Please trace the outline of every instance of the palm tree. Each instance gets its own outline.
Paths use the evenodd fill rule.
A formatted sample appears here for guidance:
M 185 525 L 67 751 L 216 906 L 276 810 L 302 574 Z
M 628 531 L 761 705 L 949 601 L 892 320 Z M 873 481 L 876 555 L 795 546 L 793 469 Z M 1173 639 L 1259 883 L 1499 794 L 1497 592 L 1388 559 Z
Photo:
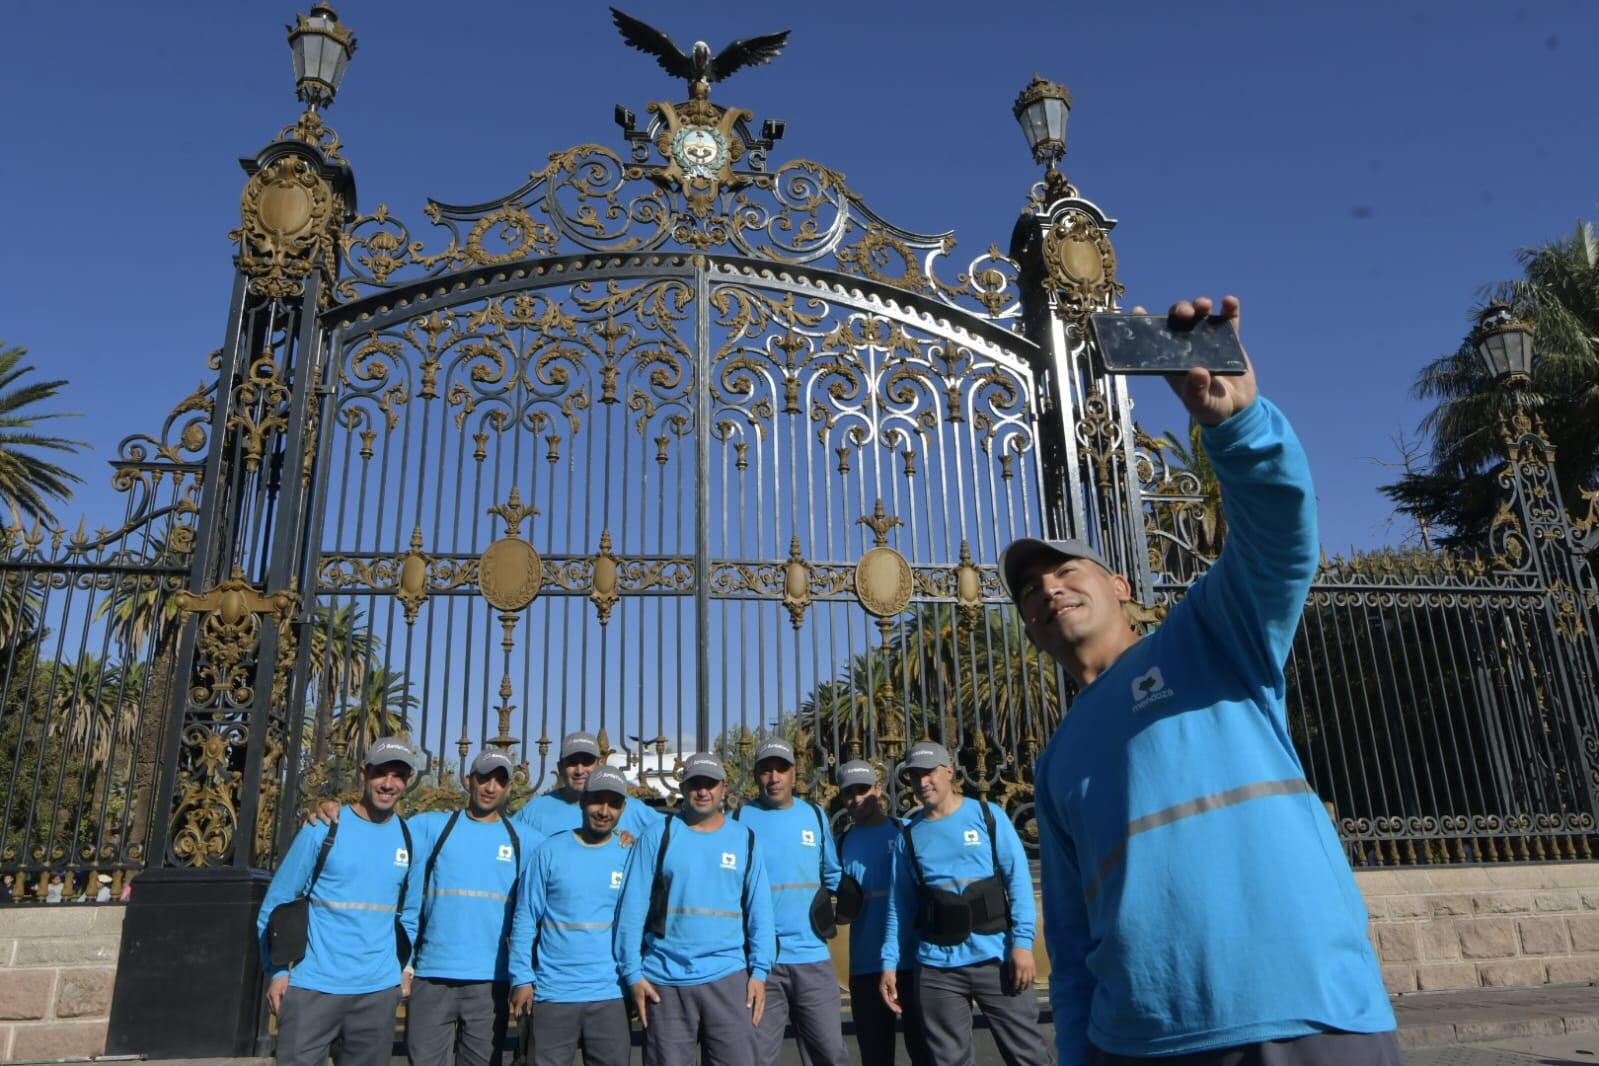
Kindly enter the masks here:
M 138 717 L 129 841 L 143 843 L 157 782 L 170 694 L 177 667 L 175 660 L 183 620 L 174 594 L 179 584 L 171 575 L 155 574 L 127 578 L 96 610 L 96 618 L 109 618 L 108 627 L 126 662 L 138 666 L 138 684 L 125 685 L 130 700 L 138 701 L 144 709 Z M 140 563 L 180 569 L 188 564 L 189 552 L 175 549 L 164 533 L 151 533 L 137 556 Z M 144 657 L 147 647 L 152 653 L 152 665 L 146 671 Z
M 1437 401 L 1420 426 L 1431 439 L 1431 469 L 1407 474 L 1382 490 L 1408 513 L 1454 532 L 1441 540 L 1452 545 L 1483 542 L 1502 494 L 1494 477 L 1504 458 L 1499 426 L 1520 405 L 1540 420 L 1547 440 L 1557 449 L 1555 475 L 1569 508 L 1583 505 L 1583 492 L 1599 481 L 1599 241 L 1592 224 L 1583 220 L 1569 237 L 1518 253 L 1525 277 L 1493 286 L 1487 295 L 1510 304 L 1514 313 L 1534 323 L 1536 352 L 1530 380 L 1510 385 L 1494 380 L 1469 342 L 1429 363 L 1419 374 L 1413 390 L 1417 398 Z
M 79 755 L 93 768 L 102 768 L 109 761 L 113 740 L 122 750 L 132 740 L 139 714 L 139 706 L 118 665 L 86 654 L 75 663 L 58 664 L 53 672 L 51 724 L 53 729 L 63 734 L 70 750 Z
M 20 379 L 35 368 L 21 364 L 27 350 L 22 347 L 7 347 L 0 341 L 0 504 L 31 518 L 53 523 L 55 519 L 49 500 L 66 501 L 71 495 L 70 483 L 81 482 L 81 478 L 33 453 L 39 450 L 73 453 L 84 447 L 83 442 L 37 433 L 38 422 L 66 416 L 62 413 L 36 413 L 37 404 L 54 398 L 67 381 L 59 380 L 18 384 Z
M 23 646 L 39 637 L 40 631 L 40 617 L 43 601 L 30 587 L 30 570 L 0 573 L 0 653 L 6 653 L 13 648 Z
M 334 724 L 334 735 L 351 752 L 364 750 L 374 741 L 383 736 L 410 733 L 410 727 L 407 712 L 419 705 L 419 701 L 411 692 L 411 682 L 402 672 L 390 670 L 386 667 L 373 667 L 366 671 L 355 702 L 345 707 Z
M 307 749 L 313 751 L 313 761 L 319 763 L 327 759 L 333 724 L 333 712 L 336 693 L 363 689 L 369 667 L 381 651 L 382 642 L 364 623 L 361 610 L 352 602 L 341 606 L 324 605 L 317 608 L 309 636 L 309 675 L 316 692 L 316 697 L 312 743 Z
M 1194 522 L 1191 546 L 1202 555 L 1213 558 L 1219 554 L 1226 538 L 1227 526 L 1222 503 L 1220 482 L 1203 443 L 1202 426 L 1190 419 L 1186 445 L 1173 431 L 1167 431 L 1157 446 L 1172 453 L 1180 477 L 1184 474 L 1192 476 L 1193 484 L 1178 483 L 1185 494 L 1191 493 L 1200 497 L 1200 501 L 1186 508 Z

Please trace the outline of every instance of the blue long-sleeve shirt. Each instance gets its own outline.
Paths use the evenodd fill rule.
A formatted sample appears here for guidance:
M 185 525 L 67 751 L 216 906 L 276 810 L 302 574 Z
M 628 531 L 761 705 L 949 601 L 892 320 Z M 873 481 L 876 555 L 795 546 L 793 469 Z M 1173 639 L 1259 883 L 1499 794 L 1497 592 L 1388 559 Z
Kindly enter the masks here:
M 895 819 L 889 818 L 874 826 L 855 826 L 847 830 L 837 841 L 843 873 L 855 878 L 862 888 L 864 900 L 861 912 L 850 925 L 850 970 L 851 976 L 882 971 L 883 946 L 887 929 L 888 898 L 893 886 L 893 850 L 900 837 L 900 823 Z M 907 963 L 916 956 L 917 937 L 913 921 L 901 920 L 897 930 L 898 945 L 897 958 Z
M 619 972 L 612 950 L 612 930 L 630 853 L 613 834 L 603 845 L 587 845 L 575 831 L 558 833 L 538 847 L 522 886 L 511 929 L 512 985 L 534 984 L 540 1002 L 590 1002 L 620 997 Z M 538 940 L 537 965 L 531 961 L 535 935 Z
M 578 829 L 583 823 L 581 802 L 568 801 L 559 789 L 534 797 L 513 815 L 513 824 L 519 829 L 525 825 L 542 840 L 560 833 Z M 615 829 L 640 837 L 647 828 L 662 821 L 662 814 L 641 800 L 628 799 Z
M 412 861 L 398 815 L 379 823 L 367 822 L 346 805 L 341 811 L 340 826 L 321 873 L 311 891 L 306 955 L 289 972 L 291 987 L 338 994 L 363 994 L 393 987 L 401 980 L 401 963 L 396 954 L 395 920 L 401 884 L 410 876 Z M 285 971 L 272 967 L 266 930 L 271 911 L 304 893 L 329 826 L 312 823 L 299 831 L 274 875 L 259 910 L 257 925 L 263 967 L 275 978 Z M 414 883 L 407 890 L 404 910 L 399 916 L 404 930 L 414 941 L 419 907 L 419 889 Z
M 425 919 L 423 937 L 412 966 L 419 977 L 477 981 L 506 980 L 508 972 L 506 939 L 509 934 L 515 887 L 520 872 L 523 881 L 540 840 L 528 830 L 515 828 L 521 852 L 521 869 L 505 820 L 478 822 L 462 811 L 444 842 L 421 906 Z M 415 844 L 416 874 L 412 882 L 420 896 L 427 861 L 452 814 L 448 812 L 424 812 L 408 819 Z
M 778 944 L 776 961 L 787 964 L 813 963 L 831 959 L 827 944 L 811 928 L 810 910 L 818 889 L 825 885 L 830 891 L 837 889 L 841 873 L 831 828 L 816 806 L 797 799 L 786 809 L 765 808 L 757 803 L 746 804 L 737 811 L 737 820 L 754 831 L 760 844 L 771 889 Z
M 630 986 L 643 977 L 658 985 L 685 986 L 711 982 L 746 969 L 750 976 L 764 981 L 774 961 L 776 942 L 771 895 L 761 847 L 749 829 L 728 817 L 716 831 L 695 831 L 677 814 L 647 829 L 632 846 L 614 929 L 613 950 L 625 982 Z M 666 936 L 660 939 L 644 931 L 661 838 L 668 824 L 673 828 L 662 868 L 667 880 Z
M 1030 870 L 1023 845 L 1004 810 L 990 802 L 995 829 L 1000 874 L 1010 894 L 1011 926 L 1009 931 L 986 934 L 973 933 L 960 944 L 945 947 L 921 940 L 916 949 L 916 960 L 923 965 L 947 969 L 993 960 L 1005 960 L 1014 947 L 1031 949 L 1035 936 L 1036 912 Z M 995 875 L 993 850 L 979 799 L 963 798 L 960 807 L 944 818 L 930 819 L 919 811 L 906 822 L 913 836 L 921 875 L 927 886 L 958 893 L 975 881 Z M 902 924 L 915 925 L 917 880 L 902 836 L 893 844 L 893 890 L 888 900 L 880 970 L 896 970 L 901 965 L 899 931 Z
M 1396 1026 L 1367 934 L 1365 908 L 1330 820 L 1306 780 L 1287 727 L 1283 668 L 1319 558 L 1314 498 L 1305 455 L 1282 413 L 1261 398 L 1202 436 L 1221 483 L 1229 533 L 1223 554 L 1163 622 L 1081 691 L 1035 767 L 1052 1004 L 1061 1066 L 1088 1063 L 1090 1044 L 1120 1056 L 1166 1056 L 1332 1030 L 1381 1033 Z

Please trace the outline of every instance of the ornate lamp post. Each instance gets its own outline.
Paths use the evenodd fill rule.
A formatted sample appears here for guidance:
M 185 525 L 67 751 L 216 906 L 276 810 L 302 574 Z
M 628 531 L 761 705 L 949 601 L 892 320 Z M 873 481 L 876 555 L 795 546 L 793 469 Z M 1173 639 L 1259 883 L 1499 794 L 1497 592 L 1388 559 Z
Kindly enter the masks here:
M 1508 304 L 1494 300 L 1479 315 L 1477 324 L 1467 339 L 1480 355 L 1491 376 L 1497 381 L 1529 380 L 1531 373 L 1534 328 L 1530 322 L 1514 316 Z
M 329 4 L 318 3 L 313 6 L 309 15 L 299 15 L 295 24 L 286 28 L 293 57 L 297 96 L 312 108 L 331 106 L 341 82 L 348 63 L 356 48 L 356 41 L 352 31 L 339 23 L 336 13 Z
M 1072 99 L 1066 87 L 1036 75 L 1018 96 L 1013 106 L 1013 114 L 1022 128 L 1035 162 L 1046 165 L 1045 187 L 1052 199 L 1069 194 L 1069 187 L 1055 165 L 1066 153 L 1066 130 Z

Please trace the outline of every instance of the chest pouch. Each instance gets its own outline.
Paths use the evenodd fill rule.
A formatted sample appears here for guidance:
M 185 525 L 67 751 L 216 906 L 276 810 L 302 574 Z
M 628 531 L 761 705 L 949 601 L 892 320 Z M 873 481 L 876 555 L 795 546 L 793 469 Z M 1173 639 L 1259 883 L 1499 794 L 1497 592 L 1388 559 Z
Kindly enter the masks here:
M 907 854 L 916 879 L 917 895 L 917 928 L 924 940 L 938 946 L 949 947 L 958 945 L 974 934 L 1004 933 L 1010 929 L 1010 902 L 1007 886 L 1002 875 L 997 848 L 997 826 L 988 805 L 984 802 L 981 807 L 991 849 L 992 875 L 971 883 L 960 893 L 928 886 L 916 855 L 912 825 L 903 825 L 902 830 Z
M 919 890 L 916 927 L 924 940 L 937 946 L 952 947 L 965 942 L 972 934 L 972 920 L 971 909 L 962 895 L 943 889 L 922 885 Z
M 996 875 L 972 883 L 966 886 L 961 895 L 970 910 L 971 933 L 988 934 L 1005 932 L 1009 926 L 1009 911 L 1006 887 L 1002 879 Z
M 865 900 L 865 893 L 860 881 L 848 874 L 841 876 L 839 887 L 835 895 L 835 916 L 837 925 L 846 925 L 854 921 L 860 914 L 863 909 Z
M 277 969 L 288 969 L 303 960 L 308 946 L 310 895 L 323 869 L 336 837 L 338 825 L 336 821 L 330 825 L 328 833 L 321 845 L 305 890 L 301 895 L 274 908 L 268 918 L 267 929 L 270 963 Z

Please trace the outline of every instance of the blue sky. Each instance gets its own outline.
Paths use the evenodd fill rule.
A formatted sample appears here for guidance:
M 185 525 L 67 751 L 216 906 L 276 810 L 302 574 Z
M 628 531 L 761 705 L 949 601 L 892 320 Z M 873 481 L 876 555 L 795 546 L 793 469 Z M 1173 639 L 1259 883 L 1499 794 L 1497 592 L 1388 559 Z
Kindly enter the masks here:
M 1034 170 L 1008 108 L 1034 71 L 1067 83 L 1075 97 L 1065 171 L 1120 224 L 1114 235 L 1128 301 L 1160 306 L 1187 293 L 1235 291 L 1245 300 L 1245 336 L 1266 388 L 1294 418 L 1314 461 L 1329 548 L 1393 541 L 1377 485 L 1391 475 L 1367 457 L 1392 458 L 1391 433 L 1413 428 L 1424 409 L 1407 395 L 1417 367 L 1456 344 L 1479 286 L 1515 273 L 1515 249 L 1562 235 L 1599 200 L 1599 144 L 1590 134 L 1599 76 L 1581 46 L 1599 32 L 1599 6 L 1580 2 L 1403 2 L 1320 5 L 1034 3 L 813 3 L 800 7 L 630 0 L 631 10 L 686 43 L 792 28 L 788 53 L 719 87 L 716 98 L 789 123 L 777 160 L 809 156 L 840 170 L 881 214 L 913 230 L 956 230 L 962 253 L 1004 243 Z M 88 482 L 62 517 L 118 513 L 102 462 L 124 434 L 147 431 L 202 378 L 204 355 L 221 342 L 231 272 L 228 239 L 243 178 L 236 165 L 298 114 L 282 27 L 295 5 L 178 3 L 160 6 L 61 2 L 29 8 L 27 42 L 0 69 L 7 151 L 0 158 L 0 193 L 11 207 L 1 251 L 0 338 L 27 345 L 43 371 L 70 379 L 62 405 L 85 416 L 60 427 L 92 447 L 71 462 Z M 611 108 L 677 96 L 679 86 L 616 39 L 603 5 L 349 0 L 337 6 L 360 40 L 343 92 L 327 119 L 343 136 L 366 210 L 380 202 L 413 219 L 426 196 L 468 204 L 511 190 L 552 151 L 587 140 L 619 145 Z M 1139 418 L 1155 432 L 1177 421 L 1159 385 L 1139 389 Z

